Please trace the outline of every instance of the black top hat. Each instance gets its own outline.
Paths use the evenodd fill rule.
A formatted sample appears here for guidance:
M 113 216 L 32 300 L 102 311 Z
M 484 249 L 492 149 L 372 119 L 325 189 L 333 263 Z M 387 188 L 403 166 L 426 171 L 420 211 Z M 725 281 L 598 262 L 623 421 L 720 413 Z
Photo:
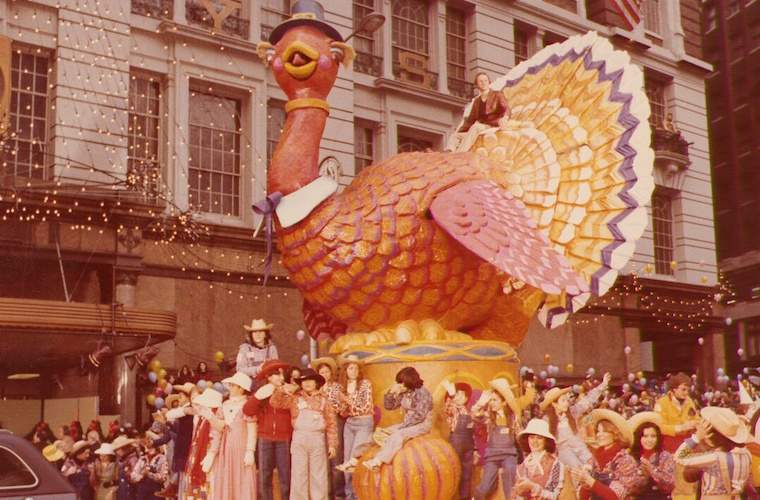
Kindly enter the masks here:
M 320 3 L 314 0 L 298 0 L 291 6 L 291 17 L 274 28 L 269 37 L 269 42 L 275 44 L 279 41 L 287 30 L 293 27 L 301 25 L 313 25 L 322 31 L 327 35 L 337 41 L 343 42 L 343 38 L 336 29 L 324 21 L 324 8 Z
M 306 380 L 315 380 L 319 388 L 325 383 L 325 379 L 313 369 L 307 368 L 302 371 L 300 376 L 296 380 L 299 384 Z

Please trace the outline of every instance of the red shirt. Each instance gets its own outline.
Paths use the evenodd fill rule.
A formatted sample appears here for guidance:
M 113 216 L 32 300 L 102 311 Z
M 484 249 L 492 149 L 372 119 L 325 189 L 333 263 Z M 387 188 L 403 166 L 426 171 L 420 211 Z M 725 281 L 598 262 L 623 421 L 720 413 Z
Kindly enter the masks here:
M 271 406 L 269 402 L 269 398 L 263 400 L 259 400 L 253 396 L 248 399 L 243 408 L 244 415 L 257 418 L 257 436 L 274 441 L 290 441 L 292 434 L 292 427 L 290 411 L 287 409 L 276 409 Z

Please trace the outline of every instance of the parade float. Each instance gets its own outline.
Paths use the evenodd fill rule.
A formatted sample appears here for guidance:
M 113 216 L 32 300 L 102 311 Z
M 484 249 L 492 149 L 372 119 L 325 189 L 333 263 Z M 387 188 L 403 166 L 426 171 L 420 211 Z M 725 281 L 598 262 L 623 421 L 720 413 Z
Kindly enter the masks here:
M 268 170 L 268 196 L 254 207 L 263 217 L 270 249 L 274 238 L 291 281 L 304 295 L 304 319 L 313 338 L 333 341 L 329 351 L 336 356 L 353 354 L 363 361 L 365 375 L 372 380 L 378 402 L 400 368 L 411 364 L 420 372 L 440 411 L 443 381 L 466 382 L 475 390 L 483 390 L 494 377 L 505 377 L 520 391 L 519 362 L 514 350 L 522 341 L 534 316 L 548 329 L 561 324 L 592 297 L 606 294 L 633 253 L 647 223 L 646 209 L 653 187 L 648 102 L 643 91 L 643 74 L 624 52 L 614 50 L 608 41 L 593 32 L 547 47 L 491 84 L 491 90 L 503 93 L 512 111 L 508 122 L 481 132 L 469 151 L 401 153 L 365 168 L 341 191 L 334 179 L 319 176 L 319 145 L 330 110 L 327 100 L 341 65 L 350 66 L 354 53 L 336 30 L 325 22 L 316 2 L 306 2 L 315 9 L 297 13 L 274 29 L 268 42 L 259 44 L 259 52 L 287 97 L 287 118 Z M 445 439 L 446 429 L 438 415 L 433 434 L 409 441 L 392 463 L 371 471 L 358 468 L 353 482 L 361 498 L 451 499 L 456 493 L 459 463 Z M 379 426 L 398 422 L 397 412 L 381 412 Z

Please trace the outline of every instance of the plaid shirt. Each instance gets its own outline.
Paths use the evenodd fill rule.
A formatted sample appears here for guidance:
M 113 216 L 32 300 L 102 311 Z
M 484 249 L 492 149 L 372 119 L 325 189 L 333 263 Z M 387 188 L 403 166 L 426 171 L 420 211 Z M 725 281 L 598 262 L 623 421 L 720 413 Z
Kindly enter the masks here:
M 684 466 L 702 471 L 701 488 L 702 497 L 710 495 L 724 495 L 731 498 L 740 498 L 751 475 L 751 453 L 744 448 L 735 448 L 728 452 L 711 449 L 697 442 L 693 438 L 689 438 L 681 444 L 675 454 L 675 462 Z

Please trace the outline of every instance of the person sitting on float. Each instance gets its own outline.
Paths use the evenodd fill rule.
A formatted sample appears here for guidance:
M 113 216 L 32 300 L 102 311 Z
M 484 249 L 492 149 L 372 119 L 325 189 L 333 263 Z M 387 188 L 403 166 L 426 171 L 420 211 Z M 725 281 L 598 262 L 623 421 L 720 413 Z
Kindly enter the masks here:
M 402 423 L 394 425 L 380 430 L 380 434 L 386 436 L 380 449 L 373 458 L 363 462 L 363 466 L 372 469 L 392 462 L 397 452 L 400 451 L 405 441 L 428 433 L 432 427 L 433 420 L 432 416 L 433 400 L 430 391 L 424 387 L 424 382 L 415 368 L 407 366 L 396 373 L 395 382 L 384 394 L 383 403 L 385 410 L 393 410 L 401 408 L 404 414 Z
M 638 500 L 666 500 L 671 498 L 671 493 L 675 485 L 675 464 L 672 454 L 662 449 L 662 434 L 660 428 L 662 420 L 659 414 L 651 411 L 645 411 L 633 415 L 628 421 L 629 428 L 633 431 L 633 442 L 630 452 L 639 465 L 640 472 L 646 480 L 646 485 L 634 496 Z
M 540 419 L 532 419 L 523 431 L 518 434 L 518 442 L 525 458 L 517 468 L 516 477 L 516 482 L 511 494 L 511 500 L 522 499 L 537 500 L 554 499 L 558 498 L 565 482 L 565 468 L 556 456 L 556 440 L 549 430 L 548 423 Z
M 260 370 L 263 363 L 268 360 L 274 359 L 278 359 L 278 352 L 276 347 L 271 340 L 271 330 L 274 325 L 268 323 L 262 319 L 253 319 L 250 325 L 243 325 L 247 333 L 246 341 L 240 345 L 236 360 L 236 371 L 244 373 L 253 379 Z
M 469 151 L 479 135 L 490 129 L 499 127 L 509 119 L 510 111 L 504 92 L 490 90 L 491 80 L 486 72 L 478 72 L 475 77 L 474 83 L 480 93 L 471 102 L 470 111 L 462 126 L 450 138 L 446 150 L 456 152 Z
M 605 500 L 626 500 L 644 487 L 646 480 L 639 470 L 638 464 L 628 451 L 632 441 L 630 429 L 627 422 L 622 415 L 611 410 L 603 409 L 596 409 L 591 412 L 591 423 L 595 431 L 595 448 L 593 454 L 594 461 L 591 473 L 587 468 L 575 468 L 570 470 L 576 484 L 581 484 L 579 498 L 583 500 L 598 498 Z

